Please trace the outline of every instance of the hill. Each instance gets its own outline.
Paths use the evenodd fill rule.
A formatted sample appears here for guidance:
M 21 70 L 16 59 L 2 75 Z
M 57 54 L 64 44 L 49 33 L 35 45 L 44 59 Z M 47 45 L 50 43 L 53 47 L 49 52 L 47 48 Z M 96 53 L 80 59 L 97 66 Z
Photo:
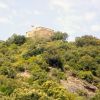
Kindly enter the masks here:
M 0 100 L 99 100 L 100 98 L 100 39 L 97 38 L 92 36 L 86 35 L 81 37 L 77 37 L 75 41 L 76 42 L 70 42 L 66 41 L 66 39 L 68 37 L 68 33 L 57 32 L 50 30 L 50 31 L 52 35 L 47 35 L 49 34 L 46 28 L 36 28 L 33 33 L 33 30 L 31 36 L 30 34 L 31 32 L 27 33 L 27 37 L 21 35 L 17 35 L 15 34 L 12 36 L 6 41 L 0 41 Z M 35 31 L 36 33 L 39 38 L 37 38 L 33 35 L 34 33 Z M 49 37 L 49 39 L 44 37 L 50 36 Z M 40 31 L 43 30 L 44 29 L 44 31 Z

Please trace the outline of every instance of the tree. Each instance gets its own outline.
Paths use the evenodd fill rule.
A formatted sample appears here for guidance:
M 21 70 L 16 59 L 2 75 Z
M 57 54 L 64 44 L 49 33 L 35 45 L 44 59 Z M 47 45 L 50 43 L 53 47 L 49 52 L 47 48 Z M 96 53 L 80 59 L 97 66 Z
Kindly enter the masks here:
M 8 44 L 14 44 L 12 43 L 19 45 L 23 45 L 21 44 L 25 43 L 26 39 L 25 36 L 21 35 L 18 35 L 14 34 L 5 42 Z
M 76 45 L 81 47 L 85 46 L 94 45 L 95 46 L 96 45 L 100 45 L 100 40 L 95 37 L 94 37 L 90 35 L 84 35 L 86 36 L 78 37 L 77 37 L 75 41 Z
M 96 70 L 97 66 L 96 63 L 92 57 L 88 55 L 84 55 L 86 56 L 81 57 L 79 61 L 78 62 L 80 71 L 81 70 L 85 70 L 87 71 L 92 70 L 90 71 Z
M 68 34 L 66 33 L 59 32 L 55 32 L 53 36 L 50 38 L 53 40 L 66 40 L 68 36 Z

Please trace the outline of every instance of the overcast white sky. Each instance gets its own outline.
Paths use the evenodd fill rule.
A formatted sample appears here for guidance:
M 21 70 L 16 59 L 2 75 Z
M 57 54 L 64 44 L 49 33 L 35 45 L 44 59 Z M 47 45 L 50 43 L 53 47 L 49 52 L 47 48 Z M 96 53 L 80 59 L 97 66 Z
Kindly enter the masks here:
M 100 38 L 100 0 L 0 0 L 0 40 L 4 40 L 6 39 L 14 33 L 23 34 L 25 34 L 25 32 L 31 30 L 31 26 L 42 26 L 65 32 L 67 32 L 70 36 L 69 40 L 75 40 L 73 39 L 77 36 L 81 36 L 87 34 L 93 35 L 99 38 Z

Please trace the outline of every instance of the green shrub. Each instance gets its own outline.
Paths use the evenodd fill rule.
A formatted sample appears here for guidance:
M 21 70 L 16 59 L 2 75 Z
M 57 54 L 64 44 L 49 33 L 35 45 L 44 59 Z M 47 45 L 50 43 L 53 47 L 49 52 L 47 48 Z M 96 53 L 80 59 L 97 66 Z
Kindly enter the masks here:
M 38 55 L 34 60 L 34 64 L 35 63 L 41 67 L 41 69 L 48 71 L 49 71 L 49 66 L 45 60 L 42 56 Z
M 97 65 L 93 58 L 94 57 L 88 56 L 90 55 L 86 55 L 82 57 L 81 57 L 78 63 L 80 65 L 78 66 L 80 70 L 84 70 L 88 71 L 91 70 L 92 72 L 92 70 L 95 71 L 96 71 Z
M 71 70 L 71 67 L 70 66 L 66 64 L 65 66 L 64 64 L 64 69 L 67 70 Z
M 12 95 L 13 98 L 14 96 L 15 100 L 51 100 L 53 99 L 49 97 L 45 94 L 47 93 L 45 93 L 40 89 L 28 88 L 23 87 L 15 89 Z
M 87 92 L 82 90 L 77 90 L 77 92 L 79 95 L 80 96 L 87 96 Z
M 47 72 L 43 70 L 38 66 L 34 66 L 34 67 L 31 73 L 32 73 L 32 81 L 34 81 L 38 83 L 38 84 L 42 84 L 43 82 L 47 81 L 48 77 L 47 76 Z
M 20 65 L 16 67 L 16 70 L 19 72 L 25 72 L 25 67 L 22 65 Z
M 6 95 L 11 95 L 9 94 L 13 93 L 14 89 L 16 88 L 16 84 L 15 81 L 11 80 L 13 79 L 8 79 L 5 77 L 0 75 L 0 92 L 1 92 Z
M 68 36 L 68 34 L 67 33 L 57 32 L 50 38 L 53 40 L 66 40 Z
M 92 83 L 93 81 L 93 76 L 91 72 L 89 71 L 81 71 L 78 73 L 78 77 L 87 81 L 87 82 Z
M 52 76 L 58 78 L 56 79 L 60 81 L 62 79 L 67 79 L 67 78 L 64 72 L 61 72 L 60 70 L 53 68 L 51 72 Z
M 36 56 L 42 54 L 44 50 L 44 48 L 38 47 L 39 48 L 30 49 L 24 54 L 22 55 L 24 59 L 27 59 L 33 56 Z
M 77 46 L 81 46 L 80 47 L 84 46 L 95 45 L 93 46 L 100 45 L 100 40 L 95 37 L 91 36 L 92 35 L 88 36 L 90 35 L 84 35 L 86 36 L 78 37 L 77 37 L 75 42 Z
M 99 92 L 90 100 L 100 100 L 100 92 Z
M 12 43 L 19 45 L 20 45 L 24 44 L 26 40 L 25 36 L 21 35 L 18 35 L 14 34 L 5 42 L 9 45 L 10 44 L 14 44 Z
M 9 78 L 15 78 L 16 77 L 16 73 L 13 68 L 8 67 L 4 66 L 0 67 L 0 75 L 4 75 L 8 77 Z

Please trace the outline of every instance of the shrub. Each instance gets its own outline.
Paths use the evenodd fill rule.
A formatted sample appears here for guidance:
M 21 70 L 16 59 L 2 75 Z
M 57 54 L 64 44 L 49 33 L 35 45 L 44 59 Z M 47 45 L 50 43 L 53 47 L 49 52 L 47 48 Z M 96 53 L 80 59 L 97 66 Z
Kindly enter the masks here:
M 89 71 L 81 71 L 78 73 L 78 77 L 87 81 L 87 82 L 92 83 L 93 81 L 93 76 L 91 72 Z
M 78 37 L 77 37 L 75 41 L 76 45 L 81 47 L 84 46 L 95 45 L 93 46 L 100 45 L 100 40 L 95 37 L 91 36 L 92 35 L 88 36 L 90 35 L 84 35 L 86 36 Z
M 7 79 L 6 77 L 0 75 L 0 92 L 1 92 L 6 95 L 10 95 L 12 92 L 13 94 L 13 92 L 16 87 L 16 82 L 11 79 Z
M 9 67 L 3 66 L 1 67 L 0 68 L 0 73 L 1 75 L 5 75 L 9 78 L 15 78 L 16 74 L 16 72 L 14 71 L 15 70 Z
M 71 70 L 71 68 L 67 63 L 65 66 L 64 64 L 64 69 L 67 70 Z
M 97 55 L 95 59 L 98 64 L 100 64 L 100 55 Z
M 77 93 L 81 96 L 87 96 L 87 92 L 82 90 L 77 90 Z
M 90 100 L 100 100 L 100 92 L 99 92 Z
M 63 63 L 60 57 L 55 55 L 49 55 L 46 59 L 47 64 L 49 64 L 49 66 L 56 68 L 58 68 L 62 70 L 63 71 L 64 71 L 63 64 Z
M 34 81 L 38 83 L 38 84 L 42 84 L 43 82 L 47 81 L 48 77 L 47 78 L 47 73 L 38 66 L 34 66 L 34 68 L 31 73 L 32 73 L 32 81 Z
M 26 39 L 25 36 L 21 35 L 18 35 L 14 34 L 5 42 L 9 45 L 10 44 L 14 44 L 12 43 L 19 45 L 23 45 L 21 44 L 25 43 Z
M 82 100 L 78 98 L 79 97 L 75 95 L 71 93 L 70 93 L 65 89 L 62 87 L 58 85 L 60 84 L 58 84 L 53 81 L 46 81 L 42 86 L 45 92 L 45 94 L 46 92 L 49 97 L 53 97 L 54 99 L 55 100 L 55 99 L 60 100 Z
M 60 70 L 53 68 L 51 72 L 52 76 L 56 77 L 59 82 L 61 79 L 67 79 L 67 78 L 64 72 L 61 72 Z
M 78 63 L 80 65 L 78 66 L 80 70 L 88 70 L 86 71 L 90 70 L 93 71 L 91 70 L 96 71 L 97 65 L 94 60 L 93 57 L 89 56 L 90 55 L 86 55 L 82 57 L 81 57 Z
M 68 34 L 67 33 L 58 32 L 54 33 L 54 35 L 50 38 L 53 40 L 66 40 L 68 36 Z
M 14 91 L 12 96 L 14 96 L 15 100 L 39 100 L 40 96 L 38 92 L 37 91 L 33 89 L 25 88 L 21 87 L 23 88 L 19 88 Z
M 98 67 L 98 69 L 96 71 L 96 76 L 100 77 L 100 67 Z
M 25 72 L 25 67 L 22 65 L 20 65 L 16 67 L 17 71 L 21 72 Z
M 33 56 L 36 56 L 42 54 L 44 52 L 44 48 L 40 47 L 32 49 L 30 49 L 24 54 L 22 55 L 24 59 L 27 59 Z

